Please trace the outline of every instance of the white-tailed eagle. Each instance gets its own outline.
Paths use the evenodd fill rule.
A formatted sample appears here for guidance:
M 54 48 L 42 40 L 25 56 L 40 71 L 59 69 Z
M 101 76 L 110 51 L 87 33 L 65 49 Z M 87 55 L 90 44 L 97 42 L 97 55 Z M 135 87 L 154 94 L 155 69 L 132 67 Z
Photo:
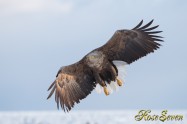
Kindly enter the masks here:
M 117 87 L 122 85 L 124 81 L 123 77 L 124 73 L 124 64 L 130 64 L 135 61 L 144 56 L 158 49 L 160 45 L 158 42 L 163 41 L 161 36 L 157 36 L 156 34 L 163 31 L 154 31 L 159 25 L 151 27 L 150 26 L 154 20 L 143 26 L 142 27 L 143 19 L 136 27 L 130 30 L 124 29 L 126 30 L 117 30 L 107 43 L 100 47 L 92 51 L 85 56 L 78 62 L 68 66 L 61 67 L 56 76 L 55 81 L 51 85 L 48 90 L 52 90 L 51 91 L 47 99 L 51 97 L 54 92 L 55 94 L 55 100 L 57 104 L 57 107 L 61 106 L 64 111 L 70 111 L 74 104 L 79 102 L 92 92 L 92 90 L 96 88 L 99 93 L 102 89 L 106 95 L 110 95 L 111 89 L 115 90 Z

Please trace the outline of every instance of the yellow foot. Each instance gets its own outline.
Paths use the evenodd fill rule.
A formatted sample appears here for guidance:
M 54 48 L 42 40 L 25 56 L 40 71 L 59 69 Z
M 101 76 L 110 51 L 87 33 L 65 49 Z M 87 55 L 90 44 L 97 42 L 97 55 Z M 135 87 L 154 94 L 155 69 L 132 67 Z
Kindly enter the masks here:
M 109 95 L 109 92 L 106 86 L 102 87 L 104 88 L 104 92 L 106 96 Z
M 117 78 L 116 77 L 117 83 L 120 87 L 121 86 L 123 85 L 122 81 Z

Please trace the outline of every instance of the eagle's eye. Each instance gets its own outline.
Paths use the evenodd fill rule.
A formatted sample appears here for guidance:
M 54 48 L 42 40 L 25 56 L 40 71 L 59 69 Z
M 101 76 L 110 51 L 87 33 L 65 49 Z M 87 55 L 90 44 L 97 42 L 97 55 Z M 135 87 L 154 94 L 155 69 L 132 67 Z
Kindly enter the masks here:
M 95 56 L 90 56 L 91 59 L 95 59 Z

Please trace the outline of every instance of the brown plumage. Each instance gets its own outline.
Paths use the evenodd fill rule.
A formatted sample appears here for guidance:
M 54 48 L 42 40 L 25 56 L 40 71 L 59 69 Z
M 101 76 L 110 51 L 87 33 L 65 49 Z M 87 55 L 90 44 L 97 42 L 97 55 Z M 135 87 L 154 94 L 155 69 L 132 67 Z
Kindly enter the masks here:
M 151 31 L 159 27 L 157 26 L 150 27 L 153 21 L 151 21 L 142 27 L 143 19 L 136 27 L 130 30 L 117 30 L 115 33 L 107 43 L 91 52 L 84 57 L 78 62 L 74 64 L 67 66 L 61 67 L 57 75 L 55 81 L 51 85 L 48 90 L 52 90 L 51 91 L 48 97 L 49 99 L 55 91 L 55 100 L 57 104 L 57 107 L 61 106 L 64 111 L 69 111 L 73 107 L 75 103 L 79 103 L 81 99 L 83 99 L 90 94 L 93 89 L 95 88 L 96 84 L 100 84 L 102 87 L 106 88 L 106 83 L 110 84 L 112 81 L 116 81 L 118 74 L 118 70 L 116 66 L 112 61 L 118 60 L 123 61 L 129 64 L 150 53 L 159 48 L 160 44 L 157 42 L 163 41 L 161 36 L 157 36 L 156 34 L 163 31 Z

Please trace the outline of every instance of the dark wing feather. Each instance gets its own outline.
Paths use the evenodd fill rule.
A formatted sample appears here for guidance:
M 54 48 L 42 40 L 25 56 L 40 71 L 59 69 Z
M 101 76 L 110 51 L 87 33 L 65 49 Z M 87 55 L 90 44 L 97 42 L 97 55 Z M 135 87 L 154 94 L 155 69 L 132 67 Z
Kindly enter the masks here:
M 103 51 L 107 56 L 109 60 L 113 61 L 114 60 L 121 60 L 126 62 L 129 64 L 144 56 L 145 56 L 150 53 L 159 48 L 160 44 L 157 42 L 162 41 L 163 41 L 161 36 L 154 35 L 163 31 L 151 31 L 158 27 L 158 25 L 156 26 L 150 27 L 150 26 L 153 22 L 153 20 L 144 26 L 141 27 L 143 20 L 136 26 L 136 27 L 131 30 L 119 30 L 115 32 L 115 33 L 112 37 L 106 44 L 99 48 L 99 50 Z
M 77 63 L 69 66 L 67 66 L 65 67 L 59 70 L 59 71 L 57 74 L 56 80 L 52 83 L 48 90 L 52 90 L 51 91 L 47 99 L 49 99 L 55 91 L 55 100 L 57 104 L 57 108 L 59 108 L 59 105 L 66 113 L 66 111 L 70 111 L 72 107 L 73 107 L 75 103 L 79 103 L 81 99 L 85 98 L 87 95 L 91 93 L 95 86 L 95 80 L 92 74 L 92 71 L 82 63 L 80 62 Z

